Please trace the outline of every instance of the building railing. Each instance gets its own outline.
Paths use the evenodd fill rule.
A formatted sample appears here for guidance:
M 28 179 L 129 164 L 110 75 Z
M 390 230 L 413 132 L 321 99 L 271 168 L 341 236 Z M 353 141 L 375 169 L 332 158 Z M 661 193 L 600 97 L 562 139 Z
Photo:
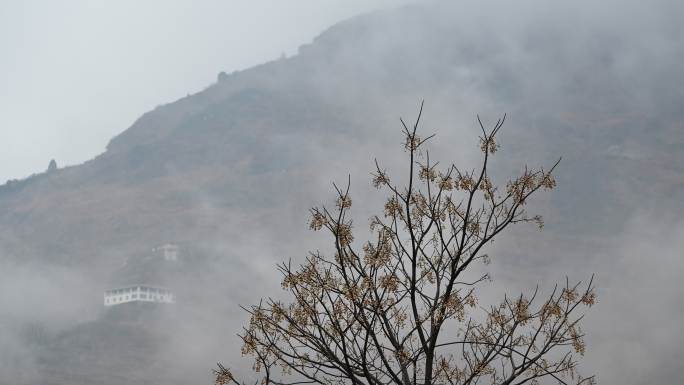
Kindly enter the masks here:
M 145 302 L 168 303 L 175 303 L 175 298 L 173 292 L 166 288 L 156 286 L 144 285 L 133 285 L 104 291 L 104 306 L 111 306 L 131 302 Z

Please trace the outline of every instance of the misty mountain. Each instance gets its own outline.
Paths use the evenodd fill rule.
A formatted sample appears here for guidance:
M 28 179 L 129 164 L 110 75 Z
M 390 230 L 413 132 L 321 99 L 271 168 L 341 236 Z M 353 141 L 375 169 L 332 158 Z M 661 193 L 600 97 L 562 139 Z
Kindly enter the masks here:
M 566 186 L 559 200 L 575 210 L 591 205 L 587 222 L 605 224 L 593 205 L 605 207 L 606 213 L 630 206 L 648 191 L 656 199 L 681 199 L 682 155 L 678 150 L 684 141 L 678 122 L 681 118 L 681 88 L 664 86 L 670 81 L 682 81 L 674 67 L 670 73 L 629 63 L 641 59 L 639 50 L 609 31 L 569 42 L 558 26 L 518 31 L 521 41 L 507 42 L 500 36 L 486 35 L 474 39 L 458 17 L 434 11 L 443 6 L 415 6 L 363 16 L 336 25 L 302 48 L 299 55 L 219 77 L 219 81 L 204 90 L 148 112 L 110 142 L 105 153 L 84 164 L 5 185 L 0 192 L 2 243 L 6 254 L 24 259 L 49 253 L 60 263 L 89 263 L 124 245 L 143 247 L 169 240 L 193 240 L 216 234 L 214 227 L 230 222 L 225 213 L 251 206 L 262 208 L 282 204 L 278 185 L 301 186 L 306 173 L 317 174 L 330 160 L 325 153 L 340 152 L 339 142 L 361 143 L 386 136 L 398 137 L 397 117 L 415 114 L 419 100 L 427 100 L 426 116 L 458 113 L 470 126 L 457 128 L 475 134 L 473 118 L 483 107 L 468 109 L 458 105 L 472 93 L 473 104 L 485 103 L 491 120 L 508 111 L 517 132 L 506 132 L 505 144 L 534 153 L 558 155 L 566 159 L 559 173 Z M 285 180 L 276 182 L 280 172 L 299 174 Z M 429 128 L 442 136 L 449 128 Z M 632 192 L 615 187 L 630 184 Z M 201 210 L 209 201 L 212 213 Z M 630 181 L 630 175 L 639 175 L 642 180 Z M 595 171 L 586 176 L 588 165 Z
M 587 275 L 604 264 L 595 255 L 609 255 L 638 212 L 666 220 L 682 218 L 684 195 L 684 84 L 682 32 L 674 12 L 616 15 L 603 8 L 591 13 L 578 7 L 559 13 L 544 5 L 525 3 L 516 9 L 500 10 L 433 2 L 359 16 L 331 27 L 293 55 L 237 72 L 217 74 L 217 81 L 203 90 L 153 109 L 108 143 L 105 153 L 80 165 L 54 170 L 0 186 L 0 261 L 13 269 L 35 270 L 46 280 L 45 291 L 66 296 L 70 315 L 60 307 L 58 325 L 49 326 L 36 351 L 21 352 L 38 379 L 56 376 L 72 383 L 125 383 L 117 374 L 132 364 L 135 383 L 188 383 L 191 374 L 204 373 L 195 383 L 206 383 L 213 362 L 239 356 L 234 334 L 244 318 L 237 306 L 271 294 L 279 286 L 272 269 L 275 261 L 299 257 L 325 243 L 307 233 L 307 208 L 330 200 L 331 182 L 344 183 L 349 173 L 361 228 L 381 197 L 368 186 L 375 156 L 392 171 L 402 171 L 399 116 L 414 120 L 421 100 L 425 100 L 423 134 L 437 133 L 432 145 L 441 159 L 465 162 L 465 168 L 477 166 L 477 114 L 490 124 L 508 112 L 495 171 L 501 183 L 525 166 L 550 165 L 562 156 L 557 175 L 559 187 L 535 207 L 547 217 L 542 249 L 553 254 L 501 262 L 512 269 L 526 263 L 569 267 L 569 256 L 587 264 L 570 272 Z M 155 269 L 149 263 L 125 264 L 145 260 L 149 249 L 166 242 L 180 243 L 194 256 L 168 274 L 185 295 L 185 310 L 150 315 L 140 306 L 102 310 L 101 291 L 119 284 L 121 276 L 145 276 Z M 43 313 L 21 312 L 28 318 L 45 323 L 53 314 L 47 310 Z M 192 368 L 169 376 L 152 376 L 176 365 Z M 512 254 L 521 255 L 535 249 L 512 241 Z M 73 273 L 72 287 L 53 277 Z M 177 351 L 195 343 L 185 357 Z

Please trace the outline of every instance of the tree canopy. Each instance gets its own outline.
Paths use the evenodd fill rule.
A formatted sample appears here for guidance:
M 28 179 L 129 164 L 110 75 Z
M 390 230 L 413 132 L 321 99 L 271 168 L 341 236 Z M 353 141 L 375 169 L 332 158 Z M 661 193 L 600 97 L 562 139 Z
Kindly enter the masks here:
M 398 186 L 376 160 L 372 184 L 388 194 L 382 213 L 371 218 L 370 227 L 374 237 L 358 247 L 349 213 L 352 203 L 349 185 L 341 188 L 335 185 L 336 206 L 311 209 L 310 229 L 329 233 L 334 251 L 330 256 L 313 251 L 302 265 L 294 266 L 289 262 L 278 265 L 283 277 L 282 288 L 290 294 L 290 303 L 268 298 L 246 309 L 252 317 L 240 336 L 243 341 L 242 353 L 254 359 L 253 370 L 260 375 L 261 383 L 278 385 L 311 383 L 330 384 L 406 385 L 459 384 L 540 384 L 547 380 L 563 384 L 595 384 L 595 377 L 579 375 L 577 359 L 585 353 L 584 335 L 580 327 L 583 311 L 596 302 L 592 279 L 586 284 L 565 282 L 543 297 L 536 288 L 530 295 L 505 296 L 499 303 L 480 303 L 477 290 L 490 280 L 487 274 L 479 274 L 473 268 L 476 263 L 490 263 L 485 247 L 512 224 L 531 222 L 542 228 L 542 217 L 526 213 L 526 203 L 539 191 L 553 189 L 556 185 L 553 172 L 558 162 L 548 169 L 524 169 L 521 174 L 498 187 L 487 170 L 499 146 L 496 137 L 504 123 L 505 116 L 488 130 L 477 118 L 482 131 L 479 144 L 482 154 L 481 167 L 475 170 L 463 170 L 452 164 L 444 168 L 430 158 L 427 144 L 432 137 L 420 138 L 418 131 L 423 106 L 414 124 L 408 125 L 402 120 L 405 151 L 408 157 L 407 184 Z M 216 384 L 244 384 L 229 369 L 220 364 L 216 372 Z

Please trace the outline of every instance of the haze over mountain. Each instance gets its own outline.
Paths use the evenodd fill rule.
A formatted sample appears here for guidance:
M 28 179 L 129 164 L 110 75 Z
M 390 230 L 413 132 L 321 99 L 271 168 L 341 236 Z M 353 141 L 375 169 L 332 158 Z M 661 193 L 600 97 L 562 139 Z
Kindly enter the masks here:
M 111 141 L 103 154 L 83 164 L 42 173 L 0 187 L 0 320 L 0 383 L 145 384 L 208 383 L 214 361 L 240 362 L 236 334 L 245 318 L 237 307 L 279 292 L 274 263 L 290 257 L 297 262 L 309 250 L 326 247 L 326 239 L 307 231 L 308 207 L 330 201 L 332 180 L 343 184 L 350 173 L 359 239 L 363 239 L 366 218 L 380 207 L 383 197 L 369 186 L 374 157 L 397 174 L 404 164 L 398 116 L 413 120 L 421 100 L 426 100 L 422 131 L 437 134 L 432 144 L 436 158 L 470 167 L 478 164 L 476 113 L 489 123 L 508 113 L 495 168 L 500 183 L 526 165 L 551 165 L 561 155 L 557 188 L 532 207 L 547 218 L 545 232 L 522 226 L 492 250 L 492 295 L 549 286 L 568 275 L 579 280 L 597 272 L 600 303 L 589 316 L 586 371 L 595 371 L 600 383 L 677 383 L 683 355 L 678 323 L 684 320 L 684 293 L 676 278 L 684 272 L 679 252 L 684 233 L 684 110 L 683 29 L 678 17 L 684 10 L 678 2 L 577 2 L 565 6 L 529 1 L 514 5 L 487 6 L 466 2 L 429 2 L 362 15 L 332 26 L 292 56 L 229 74 L 222 73 L 205 89 L 149 111 Z M 160 269 L 180 298 L 175 306 L 151 308 L 132 306 L 102 310 L 102 291 L 138 274 L 145 277 L 161 268 L 148 260 L 151 248 L 166 242 L 178 243 L 182 250 L 180 263 Z
M 70 0 L 66 3 L 46 0 L 0 1 L 0 84 L 0 176 L 0 181 L 20 179 L 45 168 L 52 157 L 61 165 L 75 165 L 100 154 L 110 139 L 127 127 L 144 112 L 209 85 L 220 70 L 244 69 L 283 55 L 290 56 L 297 52 L 297 47 L 337 21 L 365 12 L 406 3 L 410 0 L 299 0 L 295 2 L 234 0 L 163 0 L 100 2 L 85 0 Z

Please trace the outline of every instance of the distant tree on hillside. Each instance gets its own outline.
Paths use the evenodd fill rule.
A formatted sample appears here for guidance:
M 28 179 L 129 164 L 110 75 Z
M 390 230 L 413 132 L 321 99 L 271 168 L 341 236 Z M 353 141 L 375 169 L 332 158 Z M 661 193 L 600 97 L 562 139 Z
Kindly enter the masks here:
M 49 165 L 47 171 L 48 173 L 57 170 L 57 164 L 55 160 L 53 158 L 49 163 Z
M 528 215 L 523 207 L 535 193 L 555 187 L 553 168 L 533 170 L 525 168 L 521 174 L 498 188 L 490 178 L 488 167 L 499 146 L 495 139 L 505 120 L 505 116 L 488 131 L 478 119 L 482 133 L 479 146 L 483 153 L 481 167 L 470 172 L 453 166 L 440 168 L 430 157 L 425 145 L 432 136 L 423 139 L 417 135 L 421 113 L 411 127 L 402 120 L 408 164 L 406 186 L 394 184 L 388 173 L 376 163 L 373 184 L 389 194 L 381 214 L 371 218 L 372 239 L 357 248 L 349 212 L 352 202 L 348 184 L 345 188 L 336 187 L 336 206 L 311 209 L 310 229 L 327 231 L 335 248 L 332 257 L 314 251 L 300 267 L 287 262 L 278 266 L 283 276 L 282 287 L 292 296 L 289 302 L 268 299 L 246 309 L 252 317 L 241 335 L 243 342 L 242 353 L 254 359 L 253 370 L 259 375 L 261 384 L 402 384 L 539 384 L 545 381 L 563 384 L 595 384 L 594 376 L 584 377 L 577 372 L 578 358 L 586 352 L 580 324 L 582 311 L 596 302 L 592 281 L 585 285 L 565 283 L 544 297 L 536 290 L 529 295 L 505 296 L 499 303 L 487 304 L 478 301 L 478 288 L 490 278 L 473 270 L 476 263 L 490 263 L 485 247 L 512 224 L 530 222 L 543 226 L 542 217 Z M 217 384 L 245 384 L 220 363 L 215 371 Z

